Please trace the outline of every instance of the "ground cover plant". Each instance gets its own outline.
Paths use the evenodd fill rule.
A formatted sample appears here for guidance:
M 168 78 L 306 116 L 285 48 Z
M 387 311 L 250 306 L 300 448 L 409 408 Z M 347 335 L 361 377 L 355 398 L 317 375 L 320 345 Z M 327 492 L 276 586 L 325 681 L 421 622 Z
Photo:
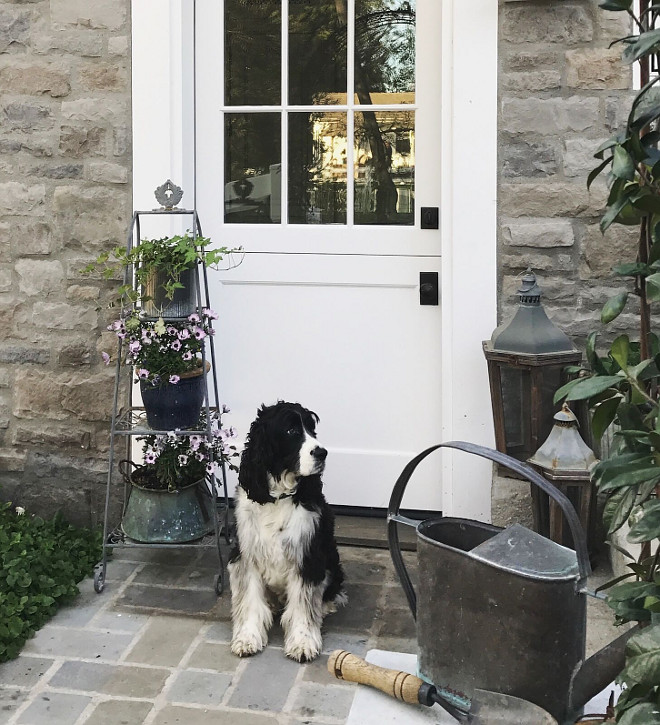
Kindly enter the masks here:
M 47 621 L 62 604 L 72 601 L 79 591 L 76 583 L 92 573 L 93 566 L 101 557 L 101 533 L 73 527 L 57 514 L 51 521 L 30 515 L 19 507 L 13 509 L 10 503 L 0 503 L 0 663 L 16 657 L 27 639 Z

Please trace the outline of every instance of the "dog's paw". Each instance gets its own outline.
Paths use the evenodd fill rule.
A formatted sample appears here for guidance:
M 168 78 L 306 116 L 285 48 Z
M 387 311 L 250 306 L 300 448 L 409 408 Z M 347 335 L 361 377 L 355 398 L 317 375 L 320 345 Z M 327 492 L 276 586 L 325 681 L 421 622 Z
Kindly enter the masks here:
M 287 657 L 300 663 L 310 662 L 316 658 L 320 652 L 322 643 L 320 636 L 316 637 L 312 636 L 298 637 L 285 641 L 285 653 Z
M 263 650 L 267 643 L 267 638 L 255 633 L 241 632 L 232 638 L 230 646 L 232 653 L 240 657 L 246 657 L 254 655 Z

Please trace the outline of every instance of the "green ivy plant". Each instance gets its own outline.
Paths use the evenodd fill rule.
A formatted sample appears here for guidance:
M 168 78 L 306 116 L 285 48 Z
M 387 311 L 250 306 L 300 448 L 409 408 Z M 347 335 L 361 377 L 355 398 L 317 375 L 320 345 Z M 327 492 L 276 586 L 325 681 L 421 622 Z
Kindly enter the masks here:
M 225 256 L 242 250 L 236 248 L 232 249 L 225 247 L 210 249 L 211 239 L 201 236 L 195 236 L 188 231 L 182 235 L 177 235 L 155 239 L 143 239 L 129 250 L 120 246 L 101 254 L 81 271 L 84 275 L 99 270 L 105 279 L 112 279 L 118 277 L 126 267 L 134 269 L 134 284 L 124 284 L 117 289 L 117 302 L 147 302 L 150 298 L 145 291 L 156 273 L 160 274 L 164 280 L 162 286 L 166 299 L 172 300 L 177 290 L 185 287 L 180 280 L 182 273 L 200 263 L 210 268 L 216 269 Z
M 59 606 L 72 600 L 79 591 L 75 584 L 91 573 L 94 565 L 102 557 L 101 533 L 72 527 L 59 515 L 48 521 L 25 513 L 22 508 L 12 509 L 11 503 L 0 503 L 0 663 L 16 657 L 27 639 L 53 615 Z
M 588 175 L 588 187 L 601 173 L 608 173 L 609 195 L 600 226 L 603 233 L 613 224 L 636 225 L 640 231 L 634 258 L 615 267 L 613 271 L 628 288 L 610 299 L 602 310 L 601 321 L 606 324 L 617 318 L 633 298 L 637 299 L 639 314 L 639 335 L 636 342 L 626 334 L 616 337 L 604 355 L 596 351 L 596 333 L 589 335 L 586 348 L 587 367 L 576 371 L 579 376 L 558 390 L 554 401 L 589 400 L 594 436 L 598 441 L 612 424 L 615 432 L 611 454 L 594 469 L 593 478 L 605 499 L 604 520 L 610 536 L 628 523 L 628 542 L 641 544 L 641 555 L 635 559 L 624 547 L 615 546 L 628 560 L 628 573 L 603 586 L 617 623 L 640 622 L 643 628 L 628 641 L 625 667 L 617 678 L 624 688 L 615 708 L 616 722 L 629 725 L 660 723 L 660 555 L 656 550 L 660 537 L 660 343 L 651 329 L 651 304 L 660 301 L 660 152 L 657 147 L 660 135 L 656 129 L 660 116 L 660 99 L 654 90 L 660 78 L 648 78 L 648 73 L 642 69 L 642 87 L 632 101 L 625 129 L 604 143 L 597 151 L 598 166 Z M 652 16 L 660 7 L 652 4 L 638 16 L 633 13 L 632 0 L 607 0 L 599 6 L 608 11 L 628 13 L 634 33 L 616 42 L 624 44 L 623 60 L 645 66 L 650 55 L 660 52 L 660 30 L 652 29 Z

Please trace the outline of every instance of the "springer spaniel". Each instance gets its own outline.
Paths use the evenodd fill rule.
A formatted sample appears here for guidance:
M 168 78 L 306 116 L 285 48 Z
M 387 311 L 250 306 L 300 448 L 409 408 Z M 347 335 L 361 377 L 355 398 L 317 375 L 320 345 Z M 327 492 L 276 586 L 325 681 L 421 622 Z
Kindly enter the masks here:
M 334 536 L 334 516 L 322 492 L 321 476 L 328 451 L 317 442 L 315 428 L 319 417 L 299 404 L 280 401 L 274 405 L 260 408 L 250 428 L 239 469 L 239 483 L 235 495 L 236 543 L 228 565 L 232 598 L 233 634 L 230 650 L 241 657 L 255 654 L 266 646 L 273 615 L 270 599 L 281 607 L 281 623 L 284 630 L 284 650 L 288 657 L 300 662 L 310 661 L 320 653 L 322 645 L 321 625 L 324 615 L 347 601 L 342 586 L 344 577 Z

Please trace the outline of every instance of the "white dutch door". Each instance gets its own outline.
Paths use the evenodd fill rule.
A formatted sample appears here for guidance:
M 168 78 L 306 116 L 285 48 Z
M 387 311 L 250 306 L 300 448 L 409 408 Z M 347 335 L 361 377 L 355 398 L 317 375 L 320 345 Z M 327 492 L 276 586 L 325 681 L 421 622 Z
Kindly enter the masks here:
M 324 490 L 331 504 L 386 508 L 393 485 L 406 463 L 424 448 L 441 441 L 441 310 L 435 297 L 440 269 L 440 235 L 434 215 L 440 201 L 440 3 L 435 0 L 254 0 L 200 0 L 196 12 L 196 198 L 204 233 L 216 243 L 245 247 L 243 264 L 226 272 L 210 272 L 211 299 L 220 316 L 216 346 L 221 400 L 232 409 L 231 421 L 244 436 L 259 405 L 283 399 L 300 402 L 320 415 L 319 438 L 329 451 Z M 405 508 L 441 510 L 440 458 L 431 457 L 417 471 L 404 501 Z

